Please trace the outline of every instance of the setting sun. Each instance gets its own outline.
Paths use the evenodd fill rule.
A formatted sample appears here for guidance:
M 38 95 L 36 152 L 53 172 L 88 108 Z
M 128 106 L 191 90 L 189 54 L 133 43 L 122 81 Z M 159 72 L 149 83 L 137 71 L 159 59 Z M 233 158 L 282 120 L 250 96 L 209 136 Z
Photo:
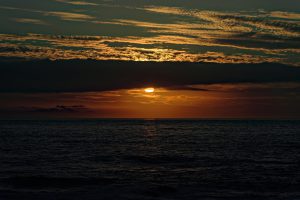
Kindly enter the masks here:
M 156 90 L 153 88 L 146 88 L 144 91 L 147 93 L 152 93 Z

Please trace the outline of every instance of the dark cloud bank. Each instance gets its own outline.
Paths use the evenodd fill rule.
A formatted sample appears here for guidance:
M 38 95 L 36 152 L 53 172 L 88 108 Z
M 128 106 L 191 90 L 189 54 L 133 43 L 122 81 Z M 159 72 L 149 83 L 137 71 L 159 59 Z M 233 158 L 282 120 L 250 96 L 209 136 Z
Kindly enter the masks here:
M 256 83 L 279 82 L 300 82 L 300 68 L 281 64 L 270 63 L 254 64 L 227 64 L 205 63 L 171 62 L 144 62 L 122 61 L 106 61 L 84 60 L 65 60 L 53 61 L 47 60 L 25 61 L 8 61 L 2 60 L 0 63 L 0 92 L 22 92 L 26 93 L 45 92 L 73 92 L 104 91 L 152 86 L 161 87 L 184 87 L 188 85 L 222 83 Z

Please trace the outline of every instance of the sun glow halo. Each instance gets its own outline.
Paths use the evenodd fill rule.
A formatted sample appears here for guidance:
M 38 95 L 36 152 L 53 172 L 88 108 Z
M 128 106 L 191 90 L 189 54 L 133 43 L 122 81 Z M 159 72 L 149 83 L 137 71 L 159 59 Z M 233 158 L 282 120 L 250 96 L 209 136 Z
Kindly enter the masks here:
M 143 90 L 147 93 L 152 93 L 156 90 L 153 88 L 146 88 Z

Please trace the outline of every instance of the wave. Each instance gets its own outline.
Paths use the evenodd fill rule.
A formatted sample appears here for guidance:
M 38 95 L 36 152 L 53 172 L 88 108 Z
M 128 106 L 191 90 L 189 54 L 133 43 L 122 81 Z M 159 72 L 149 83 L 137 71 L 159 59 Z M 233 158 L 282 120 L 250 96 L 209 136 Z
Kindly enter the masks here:
M 196 158 L 185 156 L 175 156 L 161 155 L 145 156 L 135 155 L 132 155 L 128 156 L 124 156 L 123 159 L 127 161 L 140 163 L 149 164 L 166 164 L 187 163 L 195 162 L 196 160 Z
M 30 189 L 37 189 L 58 188 L 70 188 L 88 186 L 98 186 L 110 184 L 117 182 L 117 180 L 110 178 L 101 178 L 99 177 L 95 178 L 87 177 L 89 178 L 73 177 L 54 177 L 36 176 L 20 177 L 22 176 L 18 177 L 16 177 L 4 178 L 0 179 L 0 186 L 3 188 L 9 188 Z

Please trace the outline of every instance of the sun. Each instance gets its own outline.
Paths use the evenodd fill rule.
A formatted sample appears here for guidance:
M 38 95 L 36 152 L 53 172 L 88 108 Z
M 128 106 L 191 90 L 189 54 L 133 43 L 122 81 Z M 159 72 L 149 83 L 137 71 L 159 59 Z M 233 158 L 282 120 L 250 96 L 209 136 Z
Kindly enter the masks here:
M 147 93 L 152 93 L 156 90 L 153 88 L 146 88 L 143 90 Z

